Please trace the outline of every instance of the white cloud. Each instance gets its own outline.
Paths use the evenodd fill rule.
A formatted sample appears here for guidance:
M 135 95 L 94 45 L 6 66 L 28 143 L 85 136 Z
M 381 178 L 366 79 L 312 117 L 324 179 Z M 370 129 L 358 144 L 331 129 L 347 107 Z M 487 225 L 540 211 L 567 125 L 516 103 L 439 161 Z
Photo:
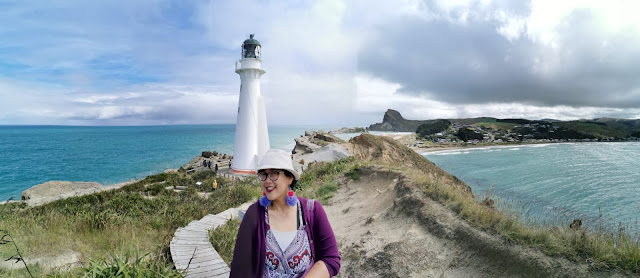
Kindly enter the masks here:
M 639 4 L 619 1 L 454 1 L 434 0 L 364 1 L 268 2 L 252 0 L 233 1 L 165 2 L 54 2 L 46 7 L 25 2 L 0 10 L 0 62 L 0 124 L 141 124 L 230 123 L 235 121 L 240 80 L 234 72 L 234 64 L 240 57 L 240 44 L 252 32 L 263 45 L 263 65 L 267 72 L 263 77 L 262 92 L 266 99 L 269 124 L 368 124 L 379 120 L 386 109 L 393 108 L 414 119 L 488 116 L 567 119 L 602 116 L 638 117 L 631 104 L 640 99 L 640 91 L 632 80 L 640 73 L 630 65 L 639 64 L 640 22 L 634 12 Z M 520 92 L 498 95 L 493 92 L 513 85 Z M 547 93 L 539 88 L 555 92 L 573 91 L 582 93 Z M 595 88 L 607 88 L 605 98 Z M 467 82 L 473 86 L 458 86 Z M 519 78 L 530 82 L 518 83 Z

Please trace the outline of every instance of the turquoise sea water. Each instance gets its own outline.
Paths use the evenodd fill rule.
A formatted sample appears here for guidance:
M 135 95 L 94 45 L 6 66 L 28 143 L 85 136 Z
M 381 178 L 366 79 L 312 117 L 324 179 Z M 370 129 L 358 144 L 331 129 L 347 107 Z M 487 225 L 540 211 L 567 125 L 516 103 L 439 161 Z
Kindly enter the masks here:
M 532 145 L 458 150 L 427 153 L 426 157 L 448 172 L 456 176 L 470 186 L 476 198 L 481 199 L 489 194 L 503 201 L 502 207 L 509 206 L 530 220 L 536 219 L 543 223 L 568 225 L 574 218 L 590 221 L 592 226 L 601 224 L 605 227 L 617 229 L 619 224 L 635 231 L 639 231 L 640 208 L 640 142 L 624 142 L 622 143 L 577 143 Z
M 235 134 L 235 125 L 179 125 L 175 126 L 111 127 L 63 126 L 0 126 L 0 200 L 6 200 L 12 196 L 19 200 L 22 191 L 34 185 L 53 180 L 80 181 L 95 181 L 105 185 L 143 178 L 148 175 L 161 172 L 166 169 L 180 167 L 205 150 L 215 150 L 222 153 L 232 153 Z M 336 127 L 269 126 L 271 147 L 290 150 L 295 146 L 294 138 L 303 134 L 306 129 L 322 129 L 329 130 Z

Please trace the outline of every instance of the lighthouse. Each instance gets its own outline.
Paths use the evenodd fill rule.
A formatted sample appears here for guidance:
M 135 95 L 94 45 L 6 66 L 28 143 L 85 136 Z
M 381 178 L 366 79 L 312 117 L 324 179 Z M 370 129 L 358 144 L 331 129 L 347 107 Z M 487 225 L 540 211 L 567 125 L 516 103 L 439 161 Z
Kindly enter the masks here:
M 232 170 L 237 173 L 243 173 L 247 174 L 256 173 L 257 166 L 262 157 L 270 148 L 266 118 L 266 113 L 264 103 L 264 99 L 260 93 L 260 78 L 265 72 L 261 67 L 261 46 L 252 33 L 249 39 L 245 40 L 242 45 L 242 53 L 241 60 L 236 62 L 235 71 L 240 77 L 241 82 L 236 127 L 236 131 L 233 155 Z

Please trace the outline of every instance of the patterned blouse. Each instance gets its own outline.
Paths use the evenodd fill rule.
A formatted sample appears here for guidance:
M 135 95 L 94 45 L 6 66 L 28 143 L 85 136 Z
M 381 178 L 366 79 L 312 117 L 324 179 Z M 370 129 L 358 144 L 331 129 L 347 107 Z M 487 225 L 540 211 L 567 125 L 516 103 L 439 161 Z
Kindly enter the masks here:
M 266 244 L 266 253 L 265 270 L 262 277 L 276 277 L 278 278 L 301 277 L 312 264 L 311 250 L 304 223 L 302 219 L 301 204 L 298 202 L 298 212 L 299 226 L 295 237 L 289 246 L 283 251 L 278 243 L 269 226 L 268 213 L 268 209 L 265 207 L 265 221 L 267 225 Z

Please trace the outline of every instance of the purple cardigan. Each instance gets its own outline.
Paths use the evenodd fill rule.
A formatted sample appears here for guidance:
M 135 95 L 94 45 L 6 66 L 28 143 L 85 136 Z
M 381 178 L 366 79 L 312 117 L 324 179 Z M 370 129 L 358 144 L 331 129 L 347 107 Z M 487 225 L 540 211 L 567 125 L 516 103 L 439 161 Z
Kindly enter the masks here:
M 264 208 L 257 202 L 250 206 L 244 216 L 237 235 L 233 259 L 231 263 L 231 270 L 230 277 L 262 277 L 263 271 L 265 266 L 266 252 L 266 224 L 264 220 Z M 324 262 L 331 276 L 337 275 L 339 271 L 341 259 L 334 234 L 323 208 L 318 201 L 314 201 L 313 213 L 307 209 L 307 199 L 298 197 L 302 206 L 305 221 L 308 223 L 306 229 L 309 240 L 314 263 L 321 259 Z

